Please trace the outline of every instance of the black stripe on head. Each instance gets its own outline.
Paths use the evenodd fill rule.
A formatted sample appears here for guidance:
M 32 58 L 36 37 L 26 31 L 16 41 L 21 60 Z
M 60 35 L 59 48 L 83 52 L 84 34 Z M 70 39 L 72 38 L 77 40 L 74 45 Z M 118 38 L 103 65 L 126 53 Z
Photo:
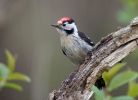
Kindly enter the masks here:
M 68 35 L 75 33 L 74 32 L 74 28 L 70 29 L 72 30 L 68 30 L 64 29 L 64 30 L 67 34 Z
M 72 19 L 67 22 L 70 24 L 74 22 L 75 21 Z

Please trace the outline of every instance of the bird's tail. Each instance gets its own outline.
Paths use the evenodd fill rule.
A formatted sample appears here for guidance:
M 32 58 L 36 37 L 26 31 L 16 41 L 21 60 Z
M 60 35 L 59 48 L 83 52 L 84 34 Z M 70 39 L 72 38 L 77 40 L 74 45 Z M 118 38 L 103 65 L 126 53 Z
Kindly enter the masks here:
M 104 86 L 105 88 L 105 82 L 103 78 L 101 77 L 103 76 L 100 76 L 95 83 L 95 85 L 100 91 Z

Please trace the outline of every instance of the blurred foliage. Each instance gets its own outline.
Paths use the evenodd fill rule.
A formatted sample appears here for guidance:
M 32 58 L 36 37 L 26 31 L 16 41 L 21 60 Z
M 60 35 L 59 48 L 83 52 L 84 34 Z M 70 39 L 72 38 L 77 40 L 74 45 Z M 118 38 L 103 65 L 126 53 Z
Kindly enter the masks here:
M 13 56 L 8 50 L 5 51 L 7 58 L 7 65 L 6 65 L 2 63 L 0 63 L 0 90 L 1 92 L 2 88 L 7 87 L 15 89 L 21 91 L 22 89 L 23 88 L 19 85 L 15 83 L 11 82 L 12 81 L 18 80 L 22 81 L 29 82 L 31 81 L 29 77 L 23 74 L 16 72 L 14 72 L 16 60 L 17 59 L 17 55 Z
M 117 19 L 120 23 L 127 24 L 135 17 L 138 15 L 138 0 L 119 0 L 123 5 L 124 6 L 122 10 L 121 8 L 121 10 L 117 12 Z
M 101 91 L 97 89 L 98 88 L 94 86 L 93 85 L 92 90 L 95 91 L 95 99 L 98 100 L 135 100 L 135 97 L 138 97 L 138 90 L 137 92 L 138 87 L 138 83 L 135 82 L 135 81 L 138 77 L 138 72 L 133 71 L 129 69 L 118 73 L 118 71 L 126 65 L 126 63 L 119 63 L 117 64 L 111 68 L 112 69 L 107 72 L 104 72 L 103 75 L 102 75 L 106 83 L 106 86 L 103 91 L 102 89 Z M 129 86 L 128 90 L 126 94 L 122 96 L 113 97 L 111 94 L 111 92 L 115 90 L 116 88 L 120 88 L 119 87 L 124 85 L 127 84 L 128 82 Z

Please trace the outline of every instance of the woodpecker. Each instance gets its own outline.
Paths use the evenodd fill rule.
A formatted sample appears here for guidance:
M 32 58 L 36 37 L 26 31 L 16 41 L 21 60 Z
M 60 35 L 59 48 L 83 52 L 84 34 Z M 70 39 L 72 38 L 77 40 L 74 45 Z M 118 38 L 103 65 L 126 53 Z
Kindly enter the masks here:
M 60 35 L 61 47 L 63 54 L 67 56 L 72 62 L 75 66 L 79 67 L 84 61 L 86 56 L 87 56 L 90 51 L 92 51 L 93 47 L 94 47 L 94 43 L 92 42 L 88 36 L 83 33 L 79 31 L 78 31 L 75 21 L 71 18 L 68 17 L 65 17 L 61 18 L 58 22 L 57 20 L 57 24 L 52 24 L 51 26 L 55 27 Z M 102 77 L 103 76 L 100 76 L 95 83 L 95 85 L 99 90 L 103 88 L 104 86 L 105 88 L 105 83 Z

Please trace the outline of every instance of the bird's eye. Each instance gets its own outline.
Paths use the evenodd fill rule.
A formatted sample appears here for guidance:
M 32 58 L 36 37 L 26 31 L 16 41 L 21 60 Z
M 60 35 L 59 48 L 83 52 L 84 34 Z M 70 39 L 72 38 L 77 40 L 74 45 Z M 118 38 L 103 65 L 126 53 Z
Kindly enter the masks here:
M 66 24 L 62 24 L 62 26 L 66 26 Z

